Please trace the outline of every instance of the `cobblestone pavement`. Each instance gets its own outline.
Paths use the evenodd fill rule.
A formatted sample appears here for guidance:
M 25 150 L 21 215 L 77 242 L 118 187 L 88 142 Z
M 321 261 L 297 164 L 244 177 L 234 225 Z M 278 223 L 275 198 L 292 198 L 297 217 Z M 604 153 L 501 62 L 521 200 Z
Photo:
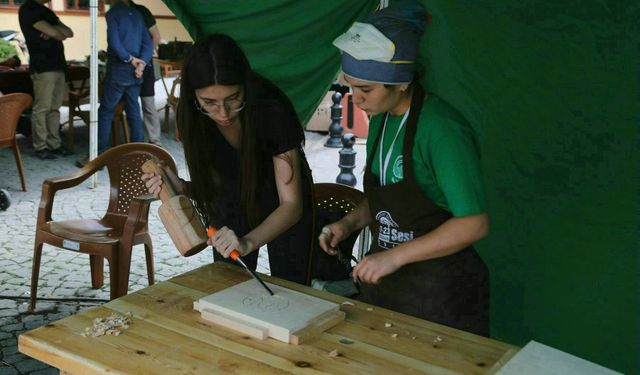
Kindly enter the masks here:
M 109 298 L 109 269 L 105 266 L 105 285 L 100 289 L 91 289 L 88 256 L 70 251 L 60 251 L 47 245 L 44 246 L 39 281 L 38 298 L 70 299 L 66 301 L 50 301 L 39 299 L 34 313 L 27 313 L 27 306 L 30 286 L 34 233 L 42 181 L 46 178 L 64 175 L 75 170 L 74 161 L 83 156 L 84 152 L 54 160 L 41 160 L 35 157 L 30 138 L 21 137 L 19 141 L 29 192 L 22 192 L 12 150 L 8 149 L 0 150 L 0 187 L 9 191 L 12 198 L 12 204 L 7 211 L 0 212 L 0 375 L 19 374 L 57 374 L 58 370 L 18 352 L 17 339 L 21 333 L 102 303 Z M 153 202 L 149 220 L 149 229 L 154 243 L 154 261 L 156 280 L 163 281 L 212 261 L 212 251 L 207 250 L 188 258 L 180 257 L 157 216 L 157 209 L 161 202 Z M 97 188 L 90 188 L 87 182 L 71 190 L 58 193 L 53 211 L 53 218 L 78 217 L 102 217 L 108 201 L 108 184 L 105 170 L 99 173 L 99 184 Z M 338 149 L 323 148 L 326 135 L 307 132 L 306 154 L 314 174 L 314 182 L 334 182 L 338 172 Z M 129 291 L 135 291 L 148 286 L 143 247 L 137 246 L 133 250 Z M 176 159 L 181 177 L 186 174 L 181 144 L 172 139 L 170 132 L 163 135 L 163 143 Z M 77 120 L 75 135 L 76 150 L 88 150 L 88 129 Z M 358 189 L 362 186 L 362 168 L 364 161 L 364 145 L 356 144 Z M 257 271 L 268 273 L 268 259 L 262 250 Z M 156 96 L 158 107 L 163 105 L 163 98 Z M 96 299 L 97 301 L 76 301 L 72 299 Z M 64 122 L 66 114 L 62 113 Z

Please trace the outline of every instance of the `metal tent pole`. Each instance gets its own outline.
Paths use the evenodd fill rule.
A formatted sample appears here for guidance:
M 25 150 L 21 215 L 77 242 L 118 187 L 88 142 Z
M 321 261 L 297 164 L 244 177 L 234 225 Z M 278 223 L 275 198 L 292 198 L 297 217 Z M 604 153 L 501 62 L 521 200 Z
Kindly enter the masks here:
M 98 87 L 98 66 L 97 43 L 97 27 L 98 5 L 98 0 L 90 0 L 90 23 L 91 27 L 90 48 L 90 117 L 89 132 L 90 136 L 89 151 L 89 159 L 92 160 L 97 157 L 97 130 L 98 126 L 97 115 Z M 90 184 L 91 188 L 97 188 L 97 174 L 94 173 L 90 179 Z

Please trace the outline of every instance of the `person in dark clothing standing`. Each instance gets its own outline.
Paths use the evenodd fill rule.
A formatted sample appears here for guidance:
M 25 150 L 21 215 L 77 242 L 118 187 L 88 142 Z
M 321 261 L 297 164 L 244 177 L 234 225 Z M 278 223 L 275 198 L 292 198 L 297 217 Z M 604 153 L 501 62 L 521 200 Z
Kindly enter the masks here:
M 143 71 L 151 60 L 153 49 L 153 45 L 142 16 L 127 0 L 111 0 L 111 9 L 106 13 L 107 31 L 107 64 L 103 87 L 103 91 L 98 112 L 98 153 L 102 153 L 107 149 L 116 105 L 124 96 L 124 103 L 130 134 L 130 142 L 142 142 L 143 134 L 139 102 Z
M 65 78 L 66 60 L 62 41 L 73 36 L 72 30 L 61 22 L 52 10 L 44 5 L 51 0 L 28 0 L 19 8 L 19 22 L 30 54 L 29 71 L 33 83 L 34 97 L 32 112 L 32 139 L 35 152 L 40 159 L 56 159 L 56 155 L 69 155 L 70 153 L 62 144 L 60 134 L 60 108 L 64 98 L 66 82 Z
M 205 224 L 220 228 L 207 242 L 215 248 L 214 257 L 216 261 L 228 258 L 233 249 L 237 249 L 249 267 L 256 269 L 259 248 L 267 243 L 271 275 L 307 285 L 312 231 L 311 175 L 303 150 L 304 132 L 291 102 L 281 90 L 268 80 L 253 71 L 244 53 L 235 41 L 226 35 L 216 34 L 199 39 L 192 47 L 183 64 L 177 119 L 191 181 L 174 183 L 176 190 L 189 196 L 193 201 Z M 142 177 L 151 194 L 158 195 L 162 181 L 161 176 L 145 173 Z
M 420 37 L 425 27 L 427 14 L 422 5 L 414 1 L 399 1 L 355 24 L 333 42 L 342 52 L 342 70 L 353 91 L 353 102 L 372 116 L 364 181 L 366 199 L 355 209 L 339 221 L 324 227 L 319 237 L 320 245 L 329 255 L 335 253 L 337 244 L 353 232 L 371 224 L 373 236 L 371 249 L 353 270 L 353 279 L 361 284 L 358 298 L 363 301 L 481 335 L 489 335 L 489 277 L 487 267 L 473 248 L 472 244 L 487 235 L 489 224 L 479 167 L 479 154 L 472 128 L 458 112 L 437 96 L 424 91 L 420 83 L 417 59 Z
M 147 134 L 148 139 L 150 143 L 162 146 L 161 137 L 161 130 L 158 112 L 155 106 L 155 78 L 153 60 L 150 60 L 144 69 L 140 96 L 142 107 L 144 128 Z M 147 7 L 136 4 L 132 1 L 129 1 L 132 6 L 141 13 L 153 43 L 154 54 L 156 52 L 161 39 L 161 35 L 155 18 Z

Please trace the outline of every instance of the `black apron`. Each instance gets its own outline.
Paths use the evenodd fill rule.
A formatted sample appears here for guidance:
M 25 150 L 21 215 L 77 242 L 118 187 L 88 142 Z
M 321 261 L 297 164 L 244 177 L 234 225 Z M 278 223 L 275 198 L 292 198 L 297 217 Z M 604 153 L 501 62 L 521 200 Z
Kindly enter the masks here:
M 362 283 L 358 298 L 362 301 L 459 329 L 486 336 L 489 334 L 489 275 L 485 264 L 473 248 L 469 247 L 447 256 L 405 265 L 392 274 L 383 277 L 377 285 Z M 412 154 L 419 114 L 424 100 L 424 91 L 418 84 L 414 91 L 403 144 L 403 180 L 394 184 L 382 186 L 371 172 L 372 161 L 377 149 L 384 126 L 380 128 L 368 159 L 364 180 L 364 188 L 372 217 L 372 244 L 368 254 L 386 250 L 430 232 L 452 217 L 451 213 L 441 208 L 426 197 L 415 180 Z

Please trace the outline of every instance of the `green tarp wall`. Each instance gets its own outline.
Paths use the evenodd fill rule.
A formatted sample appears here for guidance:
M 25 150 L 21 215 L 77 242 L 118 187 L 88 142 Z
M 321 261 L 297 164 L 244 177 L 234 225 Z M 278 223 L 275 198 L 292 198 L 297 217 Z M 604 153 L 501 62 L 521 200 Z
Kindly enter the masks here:
M 331 47 L 331 41 L 343 32 L 357 19 L 371 12 L 377 6 L 375 2 L 364 0 L 210 0 L 163 0 L 188 31 L 194 40 L 199 36 L 217 32 L 229 34 L 237 40 L 249 58 L 252 68 L 268 77 L 286 92 L 291 99 L 303 123 L 307 122 L 331 84 L 339 69 L 340 60 L 337 50 Z
M 532 339 L 625 373 L 640 373 L 640 205 L 640 2 L 633 0 L 542 1 L 538 0 L 422 0 L 432 16 L 432 23 L 423 39 L 423 62 L 427 70 L 425 85 L 459 109 L 475 127 L 480 140 L 491 222 L 491 235 L 477 245 L 492 274 L 492 337 L 522 346 Z M 308 119 L 338 70 L 340 58 L 330 42 L 355 20 L 374 9 L 378 1 L 344 0 L 195 1 L 163 0 L 194 37 L 212 32 L 225 32 L 235 37 L 245 49 L 255 69 L 274 80 L 289 94 L 302 120 Z

